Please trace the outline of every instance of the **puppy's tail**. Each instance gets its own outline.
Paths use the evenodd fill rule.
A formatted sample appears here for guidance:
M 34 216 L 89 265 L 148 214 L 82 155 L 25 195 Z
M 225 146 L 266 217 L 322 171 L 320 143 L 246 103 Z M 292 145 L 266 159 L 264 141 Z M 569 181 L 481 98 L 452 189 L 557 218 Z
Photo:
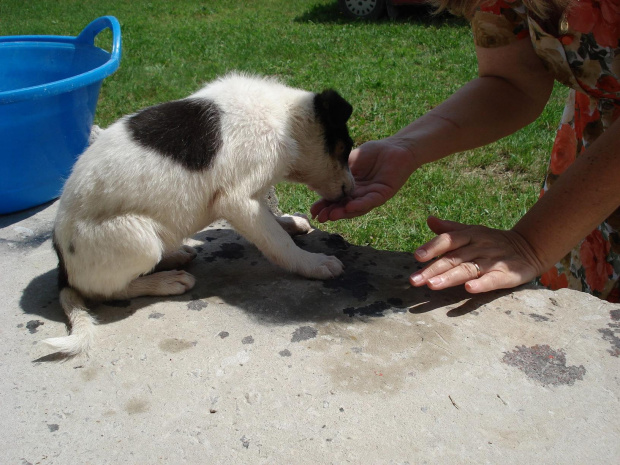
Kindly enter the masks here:
M 50 346 L 60 352 L 68 356 L 74 356 L 79 354 L 88 352 L 93 342 L 97 321 L 90 313 L 84 302 L 84 298 L 74 289 L 70 287 L 64 287 L 60 292 L 60 302 L 68 318 L 71 325 L 71 333 L 69 336 L 47 339 L 42 342 Z

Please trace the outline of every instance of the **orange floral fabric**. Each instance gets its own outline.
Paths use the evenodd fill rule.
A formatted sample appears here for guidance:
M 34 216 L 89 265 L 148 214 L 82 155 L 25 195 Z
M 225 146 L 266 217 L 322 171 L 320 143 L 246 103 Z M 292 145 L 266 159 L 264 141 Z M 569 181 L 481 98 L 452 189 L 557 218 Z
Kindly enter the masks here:
M 541 192 L 542 196 L 585 149 L 598 138 L 620 115 L 620 0 L 576 0 L 560 17 L 558 25 L 540 21 L 520 0 L 488 0 L 472 18 L 472 29 L 476 45 L 482 47 L 500 47 L 518 40 L 529 39 L 541 60 L 558 81 L 571 88 L 552 149 L 548 170 Z M 620 208 L 581 242 L 562 260 L 538 279 L 541 284 L 552 289 L 569 288 L 581 290 L 616 303 L 620 298 Z

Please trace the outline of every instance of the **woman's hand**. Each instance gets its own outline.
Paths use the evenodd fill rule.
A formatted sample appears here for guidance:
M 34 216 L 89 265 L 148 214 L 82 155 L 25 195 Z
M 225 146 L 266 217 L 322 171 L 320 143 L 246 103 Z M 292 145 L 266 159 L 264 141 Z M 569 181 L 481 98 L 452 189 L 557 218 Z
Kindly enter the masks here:
M 427 262 L 436 257 L 440 257 L 425 268 L 411 275 L 410 280 L 411 284 L 416 287 L 427 285 L 430 289 L 438 290 L 463 284 L 469 293 L 481 293 L 497 289 L 510 288 L 529 282 L 546 270 L 537 258 L 528 242 L 518 232 L 493 229 L 482 226 L 472 226 L 433 217 L 429 217 L 427 221 L 430 229 L 438 235 L 415 251 L 415 258 L 421 262 Z
M 349 159 L 349 165 L 355 181 L 355 187 L 350 197 L 338 202 L 332 202 L 322 199 L 316 202 L 311 208 L 312 216 L 322 223 L 329 220 L 333 221 L 360 216 L 381 205 L 394 196 L 407 180 L 410 175 L 416 168 L 414 155 L 405 147 L 392 138 L 367 142 L 351 152 Z

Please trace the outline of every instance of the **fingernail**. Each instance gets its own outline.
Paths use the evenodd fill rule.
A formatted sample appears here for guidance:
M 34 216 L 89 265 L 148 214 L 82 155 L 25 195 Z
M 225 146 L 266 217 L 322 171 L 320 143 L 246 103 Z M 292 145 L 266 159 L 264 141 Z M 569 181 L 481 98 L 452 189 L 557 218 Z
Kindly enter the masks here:
M 421 258 L 424 258 L 428 254 L 426 250 L 421 248 L 416 250 L 415 255 L 416 255 Z
M 442 280 L 440 277 L 433 277 L 428 280 L 429 283 L 433 285 L 437 285 L 441 284 Z
M 423 279 L 421 275 L 417 274 L 415 274 L 411 276 L 411 278 L 412 282 L 416 284 L 420 283 Z

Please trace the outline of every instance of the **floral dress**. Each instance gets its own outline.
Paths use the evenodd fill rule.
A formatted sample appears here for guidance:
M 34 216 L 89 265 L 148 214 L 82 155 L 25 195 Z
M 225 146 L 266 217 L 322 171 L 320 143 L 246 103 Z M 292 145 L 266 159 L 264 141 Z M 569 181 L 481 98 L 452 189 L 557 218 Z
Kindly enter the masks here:
M 579 0 L 560 16 L 542 22 L 518 0 L 490 0 L 481 6 L 472 19 L 472 27 L 476 45 L 482 47 L 500 47 L 517 40 L 531 40 L 537 54 L 557 80 L 571 88 L 554 143 L 550 161 L 541 196 L 549 189 L 567 167 L 604 131 L 620 116 L 620 0 Z M 539 278 L 539 283 L 551 289 L 568 288 L 577 289 L 614 302 L 620 301 L 620 207 L 608 219 L 573 248 L 567 256 Z M 617 186 L 620 190 L 620 172 Z

